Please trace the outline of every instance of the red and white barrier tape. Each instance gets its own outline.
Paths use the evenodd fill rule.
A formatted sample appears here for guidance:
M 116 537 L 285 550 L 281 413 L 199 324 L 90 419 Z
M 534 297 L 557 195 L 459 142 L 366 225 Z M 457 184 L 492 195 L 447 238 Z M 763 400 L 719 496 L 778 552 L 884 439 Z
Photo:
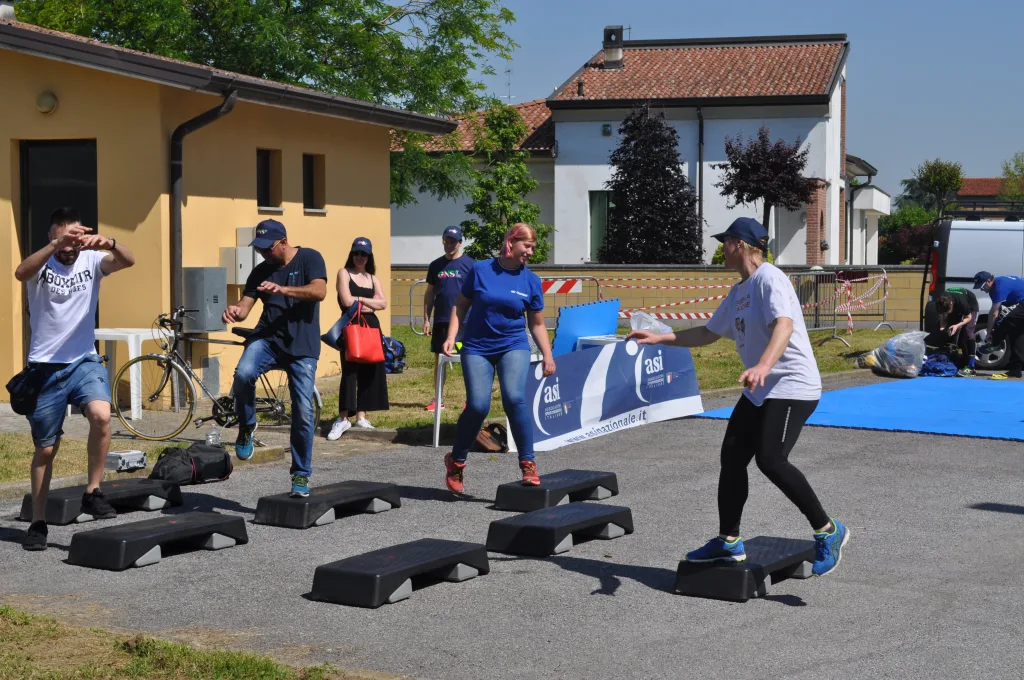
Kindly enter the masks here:
M 734 284 L 724 285 L 702 285 L 680 286 L 659 286 L 637 285 L 611 284 L 602 284 L 602 288 L 638 289 L 655 290 L 680 290 L 703 289 L 713 289 L 732 288 Z
M 714 313 L 706 312 L 680 313 L 665 312 L 648 313 L 654 319 L 672 319 L 677 320 L 700 319 L 711 319 Z M 619 318 L 630 318 L 634 312 L 643 311 L 635 309 L 633 310 L 624 310 L 619 312 Z

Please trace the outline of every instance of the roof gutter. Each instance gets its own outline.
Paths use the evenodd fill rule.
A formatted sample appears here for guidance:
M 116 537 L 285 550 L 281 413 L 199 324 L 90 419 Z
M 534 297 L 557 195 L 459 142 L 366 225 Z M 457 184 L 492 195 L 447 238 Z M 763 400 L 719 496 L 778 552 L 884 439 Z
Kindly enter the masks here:
M 172 310 L 177 308 L 183 304 L 182 261 L 183 152 L 183 141 L 187 135 L 214 122 L 230 113 L 237 103 L 238 95 L 235 90 L 229 90 L 221 104 L 179 125 L 171 134 L 170 163 L 171 192 L 170 209 L 171 302 Z

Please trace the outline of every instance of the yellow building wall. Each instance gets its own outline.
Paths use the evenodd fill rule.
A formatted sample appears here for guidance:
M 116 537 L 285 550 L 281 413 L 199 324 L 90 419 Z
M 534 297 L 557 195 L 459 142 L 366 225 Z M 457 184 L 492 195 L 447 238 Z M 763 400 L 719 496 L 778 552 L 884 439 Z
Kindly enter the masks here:
M 96 139 L 99 225 L 97 231 L 128 245 L 144 265 L 118 274 L 102 283 L 99 306 L 101 327 L 148 326 L 169 291 L 169 268 L 161 247 L 166 241 L 166 155 L 160 143 L 160 87 L 153 84 L 45 59 L 0 50 L 0 63 L 4 94 L 0 99 L 0 259 L 3 269 L 0 282 L 0 382 L 23 368 L 23 289 L 12 273 L 23 258 L 20 241 L 19 142 L 25 140 Z M 36 110 L 36 97 L 47 90 L 57 95 L 57 110 L 45 115 Z
M 320 310 L 322 332 L 326 332 L 339 318 L 335 280 L 355 238 L 362 235 L 372 240 L 378 276 L 387 296 L 390 292 L 389 136 L 386 128 L 240 101 L 230 114 L 184 138 L 183 262 L 185 266 L 220 266 L 220 248 L 236 246 L 236 228 L 254 226 L 262 219 L 273 218 L 285 224 L 290 244 L 314 248 L 323 255 L 328 271 L 328 294 Z M 282 212 L 256 210 L 256 149 L 269 149 L 281 151 Z M 210 96 L 164 88 L 161 100 L 165 138 L 180 123 L 218 104 L 218 99 Z M 308 152 L 325 156 L 325 215 L 304 212 L 302 156 Z M 205 350 L 220 359 L 222 389 L 226 392 L 241 350 L 232 346 L 195 344 L 194 364 Z M 340 356 L 322 344 L 318 375 L 340 373 Z M 241 326 L 253 327 L 258 319 L 262 307 L 258 303 Z M 385 333 L 390 332 L 390 309 L 379 315 Z M 237 300 L 242 287 L 229 285 L 229 300 Z M 229 333 L 216 333 L 211 338 L 238 339 Z
M 0 73 L 4 73 L 4 97 L 0 98 L 0 260 L 4 271 L 0 281 L 0 381 L 5 382 L 23 366 L 22 287 L 12 273 L 24 256 L 20 248 L 19 140 L 89 138 L 97 142 L 99 232 L 117 239 L 134 251 L 138 265 L 104 281 L 100 293 L 100 325 L 106 327 L 149 327 L 158 314 L 170 310 L 169 151 L 171 133 L 179 124 L 219 104 L 220 98 L 45 59 L 0 50 Z M 339 318 L 334 279 L 356 237 L 364 236 L 372 240 L 378 276 L 390 300 L 389 136 L 387 128 L 241 101 L 230 114 L 184 138 L 183 266 L 220 266 L 220 247 L 236 246 L 236 227 L 251 226 L 270 216 L 287 225 L 290 243 L 314 248 L 323 254 L 328 270 L 328 297 L 321 306 L 322 333 Z M 282 212 L 260 212 L 256 204 L 256 149 L 280 150 L 282 170 Z M 303 211 L 302 153 L 322 154 L 325 158 L 325 215 Z M 222 392 L 226 392 L 240 352 L 236 347 L 194 344 L 195 365 L 206 350 L 220 358 Z M 319 375 L 337 374 L 340 369 L 338 354 L 322 346 Z M 46 90 L 58 95 L 58 109 L 47 116 L 35 110 L 36 96 Z M 258 304 L 242 326 L 254 326 L 261 310 Z M 379 313 L 384 332 L 389 334 L 391 312 Z M 228 300 L 236 300 L 241 289 L 229 285 Z M 212 337 L 237 340 L 227 332 Z M 143 351 L 156 349 L 148 342 Z

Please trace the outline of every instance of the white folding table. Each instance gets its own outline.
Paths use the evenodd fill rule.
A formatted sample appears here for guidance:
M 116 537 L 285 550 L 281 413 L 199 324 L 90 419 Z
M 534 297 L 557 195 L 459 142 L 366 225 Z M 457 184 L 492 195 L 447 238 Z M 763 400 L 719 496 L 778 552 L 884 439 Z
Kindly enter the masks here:
M 108 357 L 107 365 L 109 380 L 112 390 L 112 400 L 116 399 L 114 379 L 118 366 L 116 356 L 117 342 L 122 341 L 128 345 L 128 361 L 142 355 L 142 342 L 154 339 L 154 330 L 150 328 L 98 328 L 95 332 L 95 338 L 99 341 L 104 341 L 104 352 Z M 141 368 L 136 365 L 129 370 L 131 414 L 132 421 L 142 418 L 141 373 Z

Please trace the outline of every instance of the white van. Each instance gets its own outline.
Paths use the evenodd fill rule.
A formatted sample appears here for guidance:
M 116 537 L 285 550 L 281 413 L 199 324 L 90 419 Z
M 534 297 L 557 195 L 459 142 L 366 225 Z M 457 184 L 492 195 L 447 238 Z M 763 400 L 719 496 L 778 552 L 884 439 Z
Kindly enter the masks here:
M 935 229 L 929 255 L 925 281 L 922 287 L 922 322 L 925 330 L 937 330 L 938 323 L 933 301 L 935 297 L 948 288 L 959 287 L 973 289 L 975 273 L 986 270 L 997 277 L 1007 275 L 1024 276 L 1024 222 L 1017 221 L 1018 215 L 998 213 L 1008 221 L 981 220 L 976 217 L 970 220 L 949 219 L 939 222 Z M 978 368 L 989 370 L 1003 369 L 1009 358 L 1005 343 L 983 356 L 979 354 L 977 360 Z M 979 289 L 972 292 L 978 297 L 979 313 L 976 338 L 980 347 L 986 337 L 986 328 L 991 302 L 987 294 Z

